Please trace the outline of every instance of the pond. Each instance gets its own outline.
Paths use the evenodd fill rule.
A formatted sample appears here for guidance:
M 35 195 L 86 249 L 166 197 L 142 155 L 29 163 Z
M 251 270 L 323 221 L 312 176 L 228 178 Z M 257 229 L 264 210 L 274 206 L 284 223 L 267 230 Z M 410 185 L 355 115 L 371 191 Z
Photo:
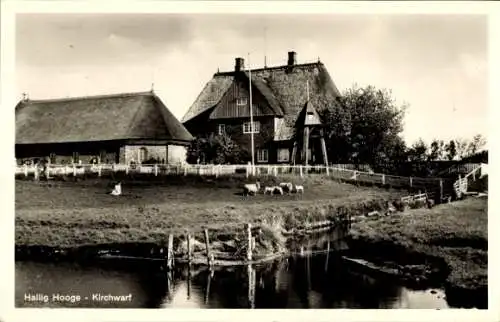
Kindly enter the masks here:
M 16 281 L 15 285 L 16 307 L 76 307 L 99 308 L 353 308 L 406 308 L 443 309 L 449 307 L 442 290 L 411 290 L 390 277 L 361 272 L 346 265 L 338 252 L 345 247 L 338 235 L 330 235 L 289 244 L 294 253 L 286 258 L 262 265 L 228 267 L 211 270 L 202 266 L 176 266 L 174 270 L 168 273 L 156 262 L 132 260 L 105 260 L 84 264 L 61 262 L 45 262 L 17 261 L 15 267 Z M 314 253 L 304 252 L 304 247 Z

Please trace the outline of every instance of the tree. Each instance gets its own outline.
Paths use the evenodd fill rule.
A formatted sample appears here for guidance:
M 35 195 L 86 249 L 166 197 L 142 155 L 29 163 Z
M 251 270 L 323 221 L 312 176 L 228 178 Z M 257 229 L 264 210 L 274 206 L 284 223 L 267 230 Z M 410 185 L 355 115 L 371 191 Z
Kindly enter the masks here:
M 245 151 L 241 150 L 239 146 L 227 135 L 217 135 L 211 134 L 207 136 L 198 137 L 193 140 L 187 151 L 187 163 L 212 163 L 216 164 L 239 163 L 247 158 Z
M 458 159 L 461 159 L 467 156 L 468 154 L 468 148 L 469 144 L 467 140 L 462 138 L 460 138 L 455 140 L 456 152 Z
M 425 142 L 421 139 L 420 139 L 414 143 L 408 151 L 408 158 L 410 162 L 423 162 L 428 160 L 428 153 L 427 155 L 428 148 Z
M 369 86 L 362 88 L 356 85 L 347 90 L 338 100 L 338 104 L 320 112 L 325 124 L 325 129 L 328 153 L 332 162 L 366 163 L 372 165 L 376 169 L 383 169 L 387 170 L 403 160 L 405 145 L 400 136 L 403 129 L 402 123 L 406 106 L 398 106 L 393 98 L 390 91 Z
M 445 149 L 445 145 L 443 140 L 439 140 L 435 139 L 431 142 L 430 149 L 429 160 L 432 161 L 442 160 L 444 157 Z
M 450 142 L 445 146 L 445 150 L 447 154 L 446 156 L 450 161 L 455 159 L 457 152 L 456 145 L 454 140 L 450 140 Z
M 473 137 L 472 141 L 469 142 L 467 149 L 467 153 L 466 157 L 471 156 L 477 153 L 482 149 L 484 148 L 486 144 L 486 139 L 480 134 L 478 134 Z

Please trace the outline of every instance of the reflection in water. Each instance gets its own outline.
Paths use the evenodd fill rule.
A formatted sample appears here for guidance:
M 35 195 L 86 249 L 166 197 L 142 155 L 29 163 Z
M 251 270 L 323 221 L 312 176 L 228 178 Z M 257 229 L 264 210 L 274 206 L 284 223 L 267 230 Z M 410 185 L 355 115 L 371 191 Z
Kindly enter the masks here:
M 429 291 L 415 291 L 409 290 L 388 279 L 377 277 L 377 278 L 347 270 L 333 251 L 338 248 L 338 241 L 326 238 L 302 243 L 303 252 L 297 247 L 297 253 L 287 258 L 266 265 L 231 267 L 209 271 L 203 267 L 176 267 L 174 271 L 167 273 L 158 267 L 141 263 L 134 265 L 118 262 L 104 266 L 80 266 L 75 264 L 20 262 L 16 262 L 16 306 L 86 307 L 205 308 L 448 308 L 441 292 L 433 294 Z M 70 294 L 82 296 L 80 301 L 70 302 L 32 302 L 24 300 L 26 294 L 44 294 L 50 297 L 54 294 Z M 97 293 L 104 295 L 133 295 L 129 301 L 105 301 L 93 300 L 92 296 Z M 311 256 L 308 250 L 332 250 Z

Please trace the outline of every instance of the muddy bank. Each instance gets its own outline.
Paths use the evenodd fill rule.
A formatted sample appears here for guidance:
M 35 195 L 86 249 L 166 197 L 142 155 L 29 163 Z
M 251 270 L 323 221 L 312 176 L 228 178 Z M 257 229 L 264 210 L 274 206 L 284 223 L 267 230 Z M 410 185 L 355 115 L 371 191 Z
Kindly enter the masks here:
M 394 275 L 416 288 L 440 287 L 445 289 L 448 303 L 455 307 L 473 307 L 484 309 L 488 306 L 487 285 L 487 201 L 476 198 L 470 198 L 450 204 L 444 204 L 432 209 L 420 209 L 412 210 L 387 218 L 381 218 L 375 221 L 364 220 L 353 224 L 351 233 L 347 239 L 350 257 L 364 259 L 379 267 L 379 271 Z

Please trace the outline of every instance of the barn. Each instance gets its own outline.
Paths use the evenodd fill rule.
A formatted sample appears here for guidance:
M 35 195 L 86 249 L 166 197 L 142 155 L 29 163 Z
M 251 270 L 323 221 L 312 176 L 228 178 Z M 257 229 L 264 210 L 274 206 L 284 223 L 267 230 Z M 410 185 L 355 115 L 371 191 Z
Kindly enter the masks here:
M 86 164 L 91 162 L 110 163 L 177 163 L 185 161 L 187 147 L 193 138 L 186 128 L 179 122 L 153 91 L 147 92 L 41 100 L 22 99 L 15 108 L 16 133 L 15 146 L 16 163 L 21 164 L 27 161 L 36 162 L 42 158 L 56 164 L 79 163 Z

